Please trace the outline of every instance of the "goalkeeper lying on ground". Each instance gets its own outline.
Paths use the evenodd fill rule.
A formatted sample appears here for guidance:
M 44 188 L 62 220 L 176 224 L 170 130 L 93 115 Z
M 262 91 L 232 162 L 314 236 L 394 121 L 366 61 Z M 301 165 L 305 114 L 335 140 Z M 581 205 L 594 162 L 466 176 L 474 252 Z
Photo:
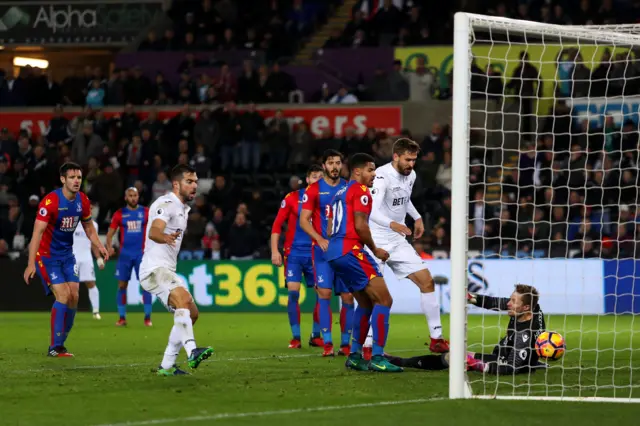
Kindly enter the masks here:
M 468 352 L 467 357 L 467 369 L 475 371 L 504 375 L 527 373 L 545 365 L 539 363 L 537 354 L 534 346 L 539 333 L 545 330 L 544 316 L 538 304 L 539 294 L 533 286 L 517 284 L 510 298 L 501 298 L 479 295 L 468 294 L 468 303 L 490 310 L 501 311 L 507 311 L 510 318 L 506 334 L 490 354 Z M 386 355 L 387 359 L 394 365 L 427 370 L 440 370 L 449 368 L 449 353 L 441 355 L 428 355 L 409 358 L 403 358 Z

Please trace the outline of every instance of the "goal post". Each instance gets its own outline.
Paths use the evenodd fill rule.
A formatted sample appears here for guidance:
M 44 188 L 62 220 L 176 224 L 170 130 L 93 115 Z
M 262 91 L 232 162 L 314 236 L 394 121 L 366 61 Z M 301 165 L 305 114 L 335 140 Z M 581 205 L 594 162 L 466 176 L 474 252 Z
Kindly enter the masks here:
M 620 231 L 635 219 L 622 219 L 622 210 L 640 217 L 640 154 L 639 146 L 623 148 L 628 134 L 638 138 L 640 126 L 640 25 L 588 26 L 562 26 L 458 12 L 454 21 L 452 148 L 452 170 L 449 398 L 565 400 L 640 403 L 640 321 L 634 321 L 640 310 L 640 246 L 622 251 Z M 564 357 L 540 371 L 516 375 L 491 375 L 466 371 L 466 352 L 490 352 L 505 332 L 508 317 L 474 309 L 474 315 L 468 315 L 470 237 L 480 241 L 473 249 L 486 273 L 480 287 L 487 289 L 485 278 L 501 282 L 498 286 L 490 281 L 488 295 L 506 297 L 518 282 L 539 288 L 541 309 L 545 312 L 547 330 L 561 332 L 568 346 Z M 480 148 L 483 185 L 470 186 L 472 150 Z M 491 229 L 470 235 L 477 213 L 469 210 L 480 190 L 481 221 Z M 510 85 L 514 70 L 519 66 L 524 51 L 535 71 Z M 604 77 L 593 77 L 605 49 L 614 57 Z M 558 211 L 564 212 L 564 231 L 552 236 L 552 225 L 558 223 Z M 539 238 L 537 223 L 548 223 L 548 238 Z M 605 181 L 613 167 L 618 172 L 617 181 Z M 587 67 L 588 77 L 578 76 L 578 65 Z M 522 229 L 533 232 L 523 245 Z M 516 234 L 509 233 L 505 223 L 515 225 Z M 551 248 L 565 246 L 564 257 Z M 521 217 L 528 217 L 529 229 L 521 224 Z M 569 176 L 566 182 L 557 180 L 563 173 Z M 541 176 L 548 171 L 552 182 Z

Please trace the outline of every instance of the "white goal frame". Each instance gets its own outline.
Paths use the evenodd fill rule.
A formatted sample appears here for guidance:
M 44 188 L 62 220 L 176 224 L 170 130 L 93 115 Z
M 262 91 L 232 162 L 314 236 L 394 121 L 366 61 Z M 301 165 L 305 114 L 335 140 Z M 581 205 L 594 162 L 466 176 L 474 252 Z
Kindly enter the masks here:
M 451 236 L 450 339 L 449 399 L 477 398 L 482 399 L 568 401 L 576 401 L 640 403 L 640 398 L 577 397 L 557 396 L 473 395 L 467 378 L 466 367 L 467 339 L 467 296 L 468 280 L 467 273 L 469 189 L 470 111 L 471 87 L 471 43 L 474 29 L 487 30 L 498 33 L 506 32 L 517 35 L 538 35 L 561 40 L 577 40 L 595 44 L 640 45 L 640 25 L 582 26 L 563 26 L 459 12 L 455 14 L 454 27 L 453 109 L 452 144 L 452 195 Z

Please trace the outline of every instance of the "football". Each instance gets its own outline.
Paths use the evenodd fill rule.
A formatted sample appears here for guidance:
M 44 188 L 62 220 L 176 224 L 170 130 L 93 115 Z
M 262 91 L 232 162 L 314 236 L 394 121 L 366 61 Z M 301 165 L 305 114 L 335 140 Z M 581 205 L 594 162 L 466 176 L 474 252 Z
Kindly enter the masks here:
M 549 360 L 559 360 L 564 354 L 566 349 L 565 340 L 559 333 L 555 332 L 545 331 L 540 334 L 535 343 L 535 348 L 538 355 L 541 358 Z

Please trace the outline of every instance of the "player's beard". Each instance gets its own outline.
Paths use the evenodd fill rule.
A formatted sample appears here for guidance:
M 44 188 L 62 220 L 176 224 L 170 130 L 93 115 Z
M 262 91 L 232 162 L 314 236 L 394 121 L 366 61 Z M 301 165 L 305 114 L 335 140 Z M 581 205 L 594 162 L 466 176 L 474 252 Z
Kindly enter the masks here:
M 338 169 L 333 169 L 335 170 L 331 170 L 326 173 L 327 178 L 334 182 L 338 181 L 340 178 L 340 170 Z M 334 173 L 335 171 L 335 175 L 334 177 Z

